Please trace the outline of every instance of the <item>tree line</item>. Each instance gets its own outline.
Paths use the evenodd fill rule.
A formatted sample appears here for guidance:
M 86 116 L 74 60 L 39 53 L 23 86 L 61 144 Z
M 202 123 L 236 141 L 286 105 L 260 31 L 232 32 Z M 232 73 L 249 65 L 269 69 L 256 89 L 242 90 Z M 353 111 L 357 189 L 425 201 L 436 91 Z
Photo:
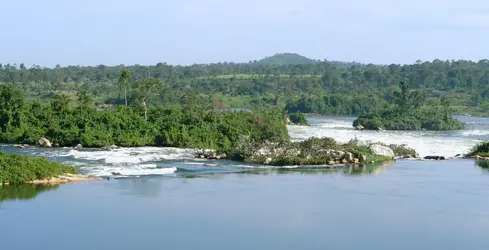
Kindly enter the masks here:
M 165 83 L 165 88 L 159 88 L 152 91 L 157 97 L 145 103 L 171 105 L 178 104 L 182 96 L 212 96 L 227 105 L 244 107 L 277 106 L 296 106 L 295 110 L 314 113 L 360 115 L 380 108 L 391 101 L 393 93 L 399 90 L 399 82 L 406 82 L 414 89 L 424 90 L 429 102 L 439 102 L 442 96 L 450 94 L 453 105 L 460 109 L 474 113 L 484 113 L 489 106 L 489 60 L 483 60 L 476 62 L 463 60 L 453 61 L 436 60 L 403 65 L 396 64 L 380 65 L 330 61 L 306 60 L 302 58 L 293 59 L 293 55 L 276 55 L 265 60 L 240 63 L 197 64 L 188 66 L 170 65 L 163 63 L 146 66 L 141 65 L 93 66 L 72 66 L 48 68 L 35 65 L 30 67 L 23 65 L 0 65 L 0 81 L 14 84 L 24 89 L 28 97 L 49 100 L 61 92 L 71 96 L 85 89 L 91 89 L 96 104 L 126 104 L 130 99 L 130 84 L 146 78 L 158 79 Z M 126 84 L 127 88 L 121 88 L 121 79 Z M 306 108 L 305 102 L 316 103 Z M 122 78 L 121 72 L 131 72 Z

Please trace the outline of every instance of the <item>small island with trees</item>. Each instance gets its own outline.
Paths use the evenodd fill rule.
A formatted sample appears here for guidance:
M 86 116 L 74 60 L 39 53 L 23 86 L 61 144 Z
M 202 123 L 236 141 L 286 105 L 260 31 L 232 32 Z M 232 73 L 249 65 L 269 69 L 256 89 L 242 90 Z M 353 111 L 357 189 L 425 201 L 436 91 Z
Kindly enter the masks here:
M 388 106 L 387 108 L 376 113 L 370 113 L 359 117 L 353 122 L 353 126 L 358 129 L 379 130 L 458 130 L 464 128 L 464 124 L 453 117 L 450 105 L 450 98 L 446 96 L 441 97 L 439 105 L 425 105 L 426 97 L 426 93 L 420 90 L 412 91 L 407 83 L 401 81 L 400 86 L 401 91 L 394 92 L 392 105 Z
M 197 156 L 207 158 L 221 158 L 279 166 L 288 165 L 311 165 L 364 164 L 383 161 L 402 156 L 416 157 L 414 150 L 397 145 L 364 144 L 355 140 L 345 143 L 336 142 L 333 138 L 314 138 L 301 142 L 291 142 L 285 125 L 309 125 L 304 114 L 357 116 L 353 126 L 359 129 L 385 130 L 454 130 L 464 128 L 464 124 L 452 117 L 452 114 L 467 114 L 488 115 L 489 101 L 489 59 L 476 62 L 462 60 L 450 61 L 436 60 L 403 65 L 380 65 L 310 59 L 294 53 L 285 53 L 246 63 L 217 63 L 182 66 L 159 63 L 155 65 L 79 66 L 57 66 L 53 68 L 0 63 L 0 143 L 12 144 L 47 145 L 58 147 L 80 146 L 97 148 L 115 145 L 122 147 L 154 146 L 191 148 L 208 150 Z M 3 164 L 0 170 L 1 181 L 5 183 L 28 182 L 40 178 L 50 178 L 74 173 L 74 169 L 55 164 L 50 166 L 47 161 L 2 154 Z M 247 108 L 253 112 L 232 111 L 234 108 Z M 29 166 L 24 169 L 7 166 L 6 164 Z M 477 152 L 487 151 L 483 145 Z M 44 166 L 43 173 L 37 166 Z

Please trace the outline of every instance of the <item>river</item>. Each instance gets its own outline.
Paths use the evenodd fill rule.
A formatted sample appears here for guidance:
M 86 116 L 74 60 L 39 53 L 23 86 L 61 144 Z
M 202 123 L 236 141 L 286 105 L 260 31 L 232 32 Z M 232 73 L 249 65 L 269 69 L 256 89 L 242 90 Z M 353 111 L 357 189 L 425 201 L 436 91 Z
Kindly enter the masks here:
M 489 249 L 489 171 L 479 167 L 471 160 L 431 161 L 403 160 L 374 167 L 336 169 L 274 168 L 233 162 L 193 159 L 193 150 L 158 148 L 128 148 L 111 150 L 15 148 L 5 145 L 0 150 L 44 157 L 75 166 L 81 172 L 94 176 L 116 178 L 108 180 L 63 185 L 55 187 L 25 186 L 0 188 L 0 243 L 3 249 L 119 249 L 401 249 Z M 347 141 L 355 137 L 364 140 L 406 144 L 414 148 L 422 155 L 439 155 L 450 156 L 466 152 L 480 140 L 489 139 L 489 118 L 457 117 L 468 124 L 467 130 L 452 132 L 354 131 L 351 126 L 352 117 L 308 117 L 311 127 L 289 126 L 289 132 L 293 140 L 301 140 L 313 136 L 329 136 L 341 141 Z

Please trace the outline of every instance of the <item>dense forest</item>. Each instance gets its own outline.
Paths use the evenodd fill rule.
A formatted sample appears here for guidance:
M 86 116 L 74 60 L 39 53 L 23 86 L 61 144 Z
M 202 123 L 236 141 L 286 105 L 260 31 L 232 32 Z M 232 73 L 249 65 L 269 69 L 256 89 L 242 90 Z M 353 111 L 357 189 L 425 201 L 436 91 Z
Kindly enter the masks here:
M 30 100 L 26 99 L 23 90 L 13 84 L 0 84 L 0 143 L 18 143 L 35 144 L 42 138 L 47 137 L 54 145 L 63 146 L 73 146 L 80 144 L 86 147 L 100 147 L 112 145 L 125 146 L 162 146 L 219 149 L 223 150 L 231 148 L 244 135 L 248 140 L 259 141 L 285 141 L 289 139 L 282 111 L 275 109 L 265 109 L 252 112 L 224 110 L 210 99 L 200 98 L 182 98 L 178 106 L 154 106 L 145 102 L 155 95 L 153 91 L 161 87 L 162 81 L 154 78 L 147 78 L 135 82 L 131 87 L 130 95 L 131 101 L 130 106 L 120 105 L 113 109 L 95 109 L 91 91 L 87 90 L 80 91 L 73 102 L 65 95 L 59 94 L 49 101 Z
M 418 62 L 407 65 L 379 65 L 308 59 L 296 54 L 278 54 L 261 60 L 244 63 L 231 63 L 197 64 L 188 66 L 170 65 L 163 63 L 147 66 L 140 65 L 94 66 L 72 66 L 47 68 L 36 65 L 31 66 L 6 64 L 0 65 L 0 81 L 13 84 L 22 88 L 29 99 L 47 100 L 63 93 L 74 101 L 81 90 L 90 90 L 97 106 L 105 105 L 124 104 L 126 94 L 133 90 L 124 87 L 145 78 L 159 79 L 165 84 L 153 90 L 154 96 L 147 102 L 156 105 L 179 105 L 181 98 L 207 98 L 217 100 L 226 107 L 249 107 L 278 106 L 292 112 L 350 115 L 362 115 L 384 109 L 392 100 L 394 91 L 400 91 L 398 86 L 401 81 L 408 83 L 412 88 L 424 91 L 427 97 L 426 102 L 431 105 L 440 104 L 442 96 L 449 96 L 455 113 L 465 113 L 485 115 L 489 107 L 489 60 L 473 61 L 451 61 L 435 60 L 431 62 Z M 131 73 L 121 80 L 122 70 L 126 70 Z

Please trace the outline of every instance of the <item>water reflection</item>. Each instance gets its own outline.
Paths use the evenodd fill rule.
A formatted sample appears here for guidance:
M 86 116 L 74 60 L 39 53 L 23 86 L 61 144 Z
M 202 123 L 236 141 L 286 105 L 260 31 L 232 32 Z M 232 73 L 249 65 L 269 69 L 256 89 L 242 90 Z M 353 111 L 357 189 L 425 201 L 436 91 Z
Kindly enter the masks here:
M 476 159 L 475 164 L 481 168 L 489 171 L 489 161 L 487 160 L 477 160 Z
M 59 187 L 59 185 L 43 185 L 25 184 L 20 185 L 12 185 L 0 186 L 0 202 L 8 200 L 29 200 L 35 198 L 39 193 L 44 192 L 49 190 L 53 190 Z
M 341 174 L 350 176 L 373 175 L 379 175 L 392 170 L 392 166 L 394 165 L 394 162 L 386 162 L 381 164 L 367 165 L 354 165 L 334 168 L 320 167 L 305 167 L 291 168 L 259 169 L 255 169 L 238 173 L 244 175 L 269 175 L 273 174 L 284 175 L 290 174 L 311 175 L 326 175 Z

